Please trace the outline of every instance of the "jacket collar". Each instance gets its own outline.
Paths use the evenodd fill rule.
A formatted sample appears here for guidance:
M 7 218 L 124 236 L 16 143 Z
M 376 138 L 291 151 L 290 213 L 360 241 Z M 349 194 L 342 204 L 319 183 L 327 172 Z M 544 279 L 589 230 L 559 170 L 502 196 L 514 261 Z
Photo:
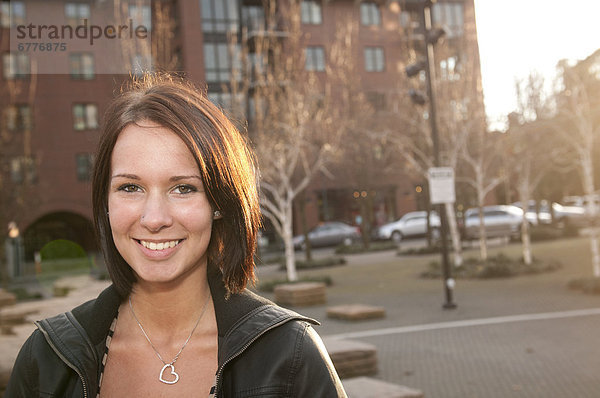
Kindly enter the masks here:
M 293 319 L 300 319 L 315 324 L 319 324 L 315 320 L 304 317 L 292 311 L 277 306 L 270 301 L 246 289 L 240 293 L 229 295 L 224 285 L 221 271 L 215 267 L 209 267 L 208 274 L 208 281 L 214 305 L 218 331 L 219 365 L 223 364 L 227 359 L 238 354 L 253 341 L 268 330 Z M 72 321 L 78 322 L 99 354 L 103 349 L 108 331 L 113 320 L 117 316 L 118 308 L 122 300 L 112 284 L 100 294 L 97 299 L 86 302 L 72 310 L 73 317 Z M 64 318 L 54 317 L 51 322 L 64 323 Z

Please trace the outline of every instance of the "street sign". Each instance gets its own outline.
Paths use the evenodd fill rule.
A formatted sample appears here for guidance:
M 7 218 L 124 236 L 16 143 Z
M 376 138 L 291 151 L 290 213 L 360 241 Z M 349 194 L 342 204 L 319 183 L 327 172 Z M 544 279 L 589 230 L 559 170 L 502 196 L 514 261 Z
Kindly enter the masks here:
M 430 198 L 431 204 L 435 204 L 454 203 L 456 199 L 455 194 L 454 170 L 450 167 L 434 167 L 428 169 L 428 175 Z

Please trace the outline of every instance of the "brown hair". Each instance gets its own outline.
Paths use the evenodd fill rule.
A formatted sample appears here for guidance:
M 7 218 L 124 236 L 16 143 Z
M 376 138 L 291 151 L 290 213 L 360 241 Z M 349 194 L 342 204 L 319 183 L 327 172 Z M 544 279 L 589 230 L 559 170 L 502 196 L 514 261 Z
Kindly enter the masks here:
M 181 138 L 196 159 L 207 195 L 212 208 L 221 212 L 223 218 L 213 221 L 212 237 L 208 247 L 208 267 L 218 267 L 222 272 L 225 285 L 229 292 L 238 292 L 244 289 L 248 282 L 254 282 L 254 255 L 260 223 L 260 214 L 257 187 L 257 173 L 254 157 L 245 139 L 227 117 L 198 90 L 191 83 L 167 74 L 149 74 L 134 81 L 118 96 L 112 101 L 106 113 L 94 167 L 92 193 L 94 223 L 112 281 L 121 296 L 126 297 L 131 291 L 135 278 L 133 271 L 118 252 L 113 240 L 108 215 L 108 196 L 112 153 L 119 134 L 127 125 L 145 120 L 151 121 L 171 130 Z

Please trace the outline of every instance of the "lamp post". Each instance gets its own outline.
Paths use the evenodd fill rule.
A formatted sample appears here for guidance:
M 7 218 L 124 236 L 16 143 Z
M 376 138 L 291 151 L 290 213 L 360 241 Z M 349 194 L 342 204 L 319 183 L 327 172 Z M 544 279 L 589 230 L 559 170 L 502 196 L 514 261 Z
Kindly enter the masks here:
M 421 7 L 421 25 L 423 29 L 425 44 L 425 59 L 411 65 L 406 68 L 406 73 L 408 77 L 416 76 L 420 71 L 424 70 L 426 74 L 427 92 L 427 100 L 420 91 L 412 90 L 408 93 L 415 104 L 424 105 L 428 99 L 429 105 L 429 116 L 435 168 L 441 166 L 439 138 L 437 120 L 435 100 L 433 87 L 435 75 L 434 45 L 444 34 L 444 29 L 432 29 L 431 7 L 436 0 L 423 0 Z M 447 238 L 448 226 L 447 217 L 444 204 L 437 205 L 441 226 L 442 266 L 444 283 L 445 299 L 443 306 L 444 309 L 451 309 L 456 308 L 453 298 L 454 281 L 451 276 L 451 272 L 448 255 L 448 245 Z
M 21 267 L 20 242 L 20 232 L 18 227 L 15 222 L 10 222 L 8 225 L 8 241 L 9 243 L 7 253 L 8 260 L 7 262 L 7 266 L 12 268 L 8 273 L 10 277 L 16 277 L 21 276 L 22 272 Z

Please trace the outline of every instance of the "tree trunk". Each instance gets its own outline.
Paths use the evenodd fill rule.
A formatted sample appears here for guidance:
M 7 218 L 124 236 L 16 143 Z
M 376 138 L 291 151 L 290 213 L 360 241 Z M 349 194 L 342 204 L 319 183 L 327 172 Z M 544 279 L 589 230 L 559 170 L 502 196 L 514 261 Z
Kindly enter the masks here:
M 448 224 L 454 251 L 454 266 L 458 267 L 462 266 L 463 262 L 462 249 L 462 244 L 459 230 L 457 225 L 456 216 L 454 209 L 454 205 L 451 203 L 445 203 L 445 209 L 447 216 Z
M 532 253 L 530 233 L 529 223 L 526 217 L 526 214 L 529 208 L 529 200 L 532 189 L 529 176 L 530 170 L 529 163 L 523 169 L 519 178 L 520 181 L 518 190 L 519 194 L 519 198 L 523 212 L 521 227 L 521 236 L 523 260 L 526 265 L 532 265 Z M 539 223 L 539 216 L 538 221 Z
M 600 276 L 600 253 L 599 246 L 598 227 L 594 226 L 590 235 L 590 241 L 592 256 L 593 271 L 594 277 L 599 278 Z
M 298 278 L 296 269 L 294 248 L 293 244 L 292 215 L 292 207 L 291 203 L 287 203 L 285 207 L 286 207 L 285 213 L 286 219 L 282 221 L 284 247 L 285 253 L 286 265 L 287 277 L 288 281 L 292 282 L 297 281 Z
M 479 235 L 480 257 L 481 261 L 487 262 L 488 256 L 487 248 L 487 244 L 486 229 L 484 221 L 484 215 L 483 211 L 485 195 L 483 191 L 483 176 L 481 170 L 477 170 L 477 191 L 479 211 Z
M 300 216 L 305 245 L 305 258 L 307 263 L 312 261 L 312 255 L 311 244 L 309 240 L 308 234 L 308 230 L 306 220 L 306 201 L 304 193 L 303 193 L 298 197 Z
M 485 262 L 488 260 L 487 246 L 486 230 L 485 228 L 483 210 L 483 204 L 479 204 L 479 237 L 480 255 L 480 259 Z
M 360 213 L 362 218 L 361 229 L 361 235 L 363 243 L 363 247 L 369 250 L 370 242 L 371 224 L 372 212 L 370 208 L 370 197 L 360 198 Z
M 522 244 L 523 256 L 523 260 L 526 265 L 532 265 L 532 257 L 531 242 L 529 230 L 529 223 L 526 218 L 525 211 L 523 214 L 523 220 L 521 226 L 521 234 Z
M 599 279 L 600 275 L 600 256 L 598 230 L 598 207 L 595 200 L 594 193 L 595 189 L 594 180 L 594 175 L 592 158 L 591 154 L 585 157 L 584 161 L 582 162 L 584 190 L 587 201 L 587 210 L 592 221 L 592 225 L 590 237 L 590 243 L 592 258 L 593 276 Z

